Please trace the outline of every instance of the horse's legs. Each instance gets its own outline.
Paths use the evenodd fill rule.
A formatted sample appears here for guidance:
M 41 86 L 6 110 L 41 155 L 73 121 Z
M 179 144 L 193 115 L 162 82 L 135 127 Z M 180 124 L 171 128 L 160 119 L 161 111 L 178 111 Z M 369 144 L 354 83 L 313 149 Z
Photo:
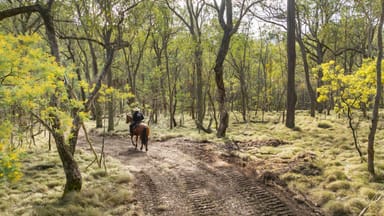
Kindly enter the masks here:
M 136 140 L 136 144 L 133 139 L 133 135 L 131 135 L 131 141 L 132 145 L 136 148 L 134 149 L 137 150 L 137 137 Z
M 137 149 L 138 141 L 139 136 L 137 134 L 136 137 L 136 147 Z M 140 150 L 141 150 L 141 149 L 140 148 Z
M 140 149 L 142 152 L 143 147 L 143 143 L 141 139 L 141 145 Z

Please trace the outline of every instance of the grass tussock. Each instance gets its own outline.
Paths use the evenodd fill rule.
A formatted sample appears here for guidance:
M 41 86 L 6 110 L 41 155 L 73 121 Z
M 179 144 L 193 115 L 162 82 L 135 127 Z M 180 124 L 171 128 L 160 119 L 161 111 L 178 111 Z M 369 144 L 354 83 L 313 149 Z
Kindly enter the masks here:
M 333 216 L 348 216 L 352 215 L 352 213 L 351 208 L 347 206 L 344 202 L 340 201 L 329 201 L 324 207 L 325 210 L 328 215 Z
M 115 182 L 118 184 L 128 184 L 133 181 L 133 175 L 129 173 L 125 174 L 119 175 L 118 176 L 114 178 Z
M 332 128 L 332 123 L 324 121 L 320 121 L 322 122 L 319 122 L 317 126 L 320 128 L 325 129 Z
M 346 181 L 339 180 L 337 181 L 332 182 L 325 188 L 330 190 L 332 190 L 330 191 L 336 192 L 340 190 L 347 190 L 351 188 L 351 187 L 350 183 Z
M 328 202 L 335 199 L 336 197 L 335 193 L 331 192 L 327 190 L 321 190 L 313 192 L 312 196 L 314 200 L 313 200 L 317 205 L 322 206 Z
M 280 170 L 289 170 L 288 172 L 284 171 L 280 176 L 282 180 L 286 182 L 291 190 L 305 194 L 322 208 L 328 215 L 358 215 L 363 208 L 370 204 L 365 215 L 384 215 L 384 199 L 377 202 L 372 201 L 384 192 L 383 182 L 381 177 L 384 172 L 384 133 L 378 131 L 376 135 L 377 144 L 375 146 L 375 169 L 378 176 L 374 179 L 368 174 L 366 161 L 363 164 L 353 144 L 353 137 L 346 120 L 335 115 L 319 115 L 315 118 L 312 118 L 304 112 L 297 112 L 295 125 L 300 130 L 292 130 L 287 128 L 281 123 L 276 123 L 277 113 L 267 113 L 264 117 L 264 123 L 256 117 L 253 124 L 236 124 L 227 131 L 234 140 L 247 140 L 279 139 L 291 143 L 287 145 L 275 147 L 263 146 L 255 149 L 247 149 L 248 154 L 259 160 L 263 160 L 263 169 L 275 169 L 280 166 Z M 358 141 L 365 158 L 367 154 L 367 140 L 370 122 L 369 120 L 360 120 Z M 316 156 L 312 158 L 303 157 L 307 151 Z M 313 172 L 317 175 L 310 175 L 315 168 L 319 168 L 319 172 Z M 290 164 L 289 169 L 284 169 L 284 163 Z M 243 136 L 244 131 L 252 131 Z M 312 169 L 309 165 L 315 165 Z M 281 161 L 280 165 L 275 163 Z
M 75 155 L 77 161 L 82 172 L 83 180 L 83 186 L 81 192 L 70 193 L 62 197 L 65 181 L 65 177 L 59 157 L 55 150 L 49 151 L 43 146 L 38 146 L 27 151 L 22 159 L 23 167 L 23 176 L 18 182 L 10 183 L 1 182 L 0 187 L 0 209 L 1 215 L 31 215 L 46 216 L 57 215 L 70 216 L 74 215 L 79 216 L 125 215 L 130 212 L 128 215 L 133 215 L 136 211 L 136 207 L 133 203 L 133 193 L 132 186 L 133 176 L 125 167 L 116 160 L 112 158 L 107 159 L 108 173 L 103 169 L 98 168 L 96 164 L 86 168 L 94 158 L 91 152 L 83 151 L 79 149 L 79 153 Z M 113 209 L 120 209 L 119 212 L 110 211 Z

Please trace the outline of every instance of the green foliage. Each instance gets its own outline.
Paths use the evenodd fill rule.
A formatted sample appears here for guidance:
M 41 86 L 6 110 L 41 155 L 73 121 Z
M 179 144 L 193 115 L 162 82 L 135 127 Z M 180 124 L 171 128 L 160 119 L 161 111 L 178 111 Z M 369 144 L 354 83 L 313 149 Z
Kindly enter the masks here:
M 64 133 L 70 129 L 72 125 L 72 121 L 71 110 L 79 110 L 79 114 L 82 119 L 87 119 L 88 113 L 84 112 L 84 102 L 78 99 L 77 94 L 82 87 L 87 95 L 96 87 L 82 81 L 78 82 L 75 74 L 70 66 L 65 68 L 57 64 L 54 58 L 48 54 L 41 38 L 37 35 L 28 35 L 15 37 L 11 35 L 0 35 L 0 67 L 0 79 L 1 83 L 0 88 L 0 109 L 7 115 L 0 117 L 10 119 L 15 112 L 19 116 L 24 118 L 32 113 L 48 126 L 52 123 L 51 115 L 57 116 L 60 120 L 61 128 L 59 132 Z M 100 95 L 99 100 L 103 102 L 111 100 L 112 96 L 119 101 L 133 96 L 128 90 L 128 86 L 126 86 L 120 91 L 113 88 L 109 88 L 103 86 L 99 93 Z M 51 106 L 50 102 L 53 95 L 57 98 L 57 106 Z
M 0 129 L 0 141 L 1 177 L 12 180 L 20 178 L 18 159 L 18 155 L 10 145 L 10 140 L 11 134 L 20 130 L 20 127 L 33 127 L 35 120 L 31 120 L 31 115 L 47 126 L 52 124 L 52 116 L 56 116 L 60 121 L 60 131 L 55 131 L 63 134 L 69 131 L 72 126 L 72 120 L 71 111 L 76 110 L 82 120 L 87 119 L 88 115 L 84 107 L 84 102 L 78 99 L 77 94 L 82 87 L 88 95 L 96 87 L 88 85 L 86 82 L 78 82 L 75 74 L 70 66 L 65 68 L 57 64 L 54 58 L 48 54 L 41 38 L 36 34 L 32 35 L 22 35 L 16 37 L 12 35 L 0 35 L 0 109 L 3 115 L 0 118 L 2 131 Z M 128 85 L 121 91 L 103 86 L 99 93 L 100 95 L 99 100 L 103 102 L 110 100 L 113 98 L 120 101 L 133 96 L 128 90 Z M 51 102 L 52 98 L 56 98 L 55 106 L 52 106 Z
M 49 107 L 48 105 L 51 95 L 55 94 L 60 100 L 60 105 L 64 107 L 74 105 L 69 98 L 64 84 L 63 77 L 72 77 L 71 72 L 62 67 L 58 66 L 53 57 L 49 56 L 43 49 L 37 47 L 43 47 L 41 38 L 37 35 L 33 35 L 19 36 L 15 37 L 10 35 L 0 35 L 0 45 L 2 48 L 0 51 L 0 76 L 2 80 L 0 88 L 0 96 L 2 100 L 0 104 L 0 108 L 7 114 L 16 111 L 21 114 L 32 112 L 41 116 L 43 120 L 49 121 L 49 113 L 55 113 L 60 116 L 63 121 L 62 125 L 68 125 L 69 117 L 62 112 L 59 107 Z

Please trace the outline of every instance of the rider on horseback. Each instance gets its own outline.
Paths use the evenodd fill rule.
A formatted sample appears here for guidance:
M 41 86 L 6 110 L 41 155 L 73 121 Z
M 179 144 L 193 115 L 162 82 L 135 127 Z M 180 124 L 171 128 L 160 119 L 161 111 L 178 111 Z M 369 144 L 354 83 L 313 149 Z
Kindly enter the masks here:
M 141 109 L 135 109 L 133 113 L 132 114 L 132 123 L 130 125 L 130 133 L 133 134 L 134 129 L 139 125 L 144 118 L 144 117 L 143 113 L 139 110 Z

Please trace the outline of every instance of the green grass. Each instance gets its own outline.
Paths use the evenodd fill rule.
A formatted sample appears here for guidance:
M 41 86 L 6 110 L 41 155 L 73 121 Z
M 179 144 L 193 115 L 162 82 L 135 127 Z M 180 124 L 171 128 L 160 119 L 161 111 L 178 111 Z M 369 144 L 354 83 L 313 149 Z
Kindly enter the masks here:
M 255 123 L 237 123 L 232 120 L 227 131 L 227 139 L 235 140 L 243 142 L 258 140 L 278 139 L 286 141 L 291 144 L 276 147 L 266 146 L 255 148 L 248 148 L 231 154 L 241 159 L 246 157 L 248 161 L 262 161 L 263 167 L 255 167 L 256 170 L 267 170 L 280 172 L 286 168 L 288 163 L 293 163 L 297 161 L 307 161 L 303 164 L 298 162 L 296 166 L 311 166 L 321 169 L 318 175 L 306 175 L 290 171 L 281 173 L 281 179 L 287 182 L 290 189 L 304 194 L 316 203 L 329 215 L 358 215 L 362 209 L 369 205 L 366 215 L 383 215 L 384 209 L 384 198 L 378 201 L 372 201 L 377 197 L 384 194 L 384 186 L 383 181 L 375 182 L 368 175 L 366 162 L 362 162 L 353 144 L 352 134 L 345 119 L 338 118 L 333 115 L 329 116 L 319 115 L 315 118 L 311 118 L 305 111 L 298 111 L 296 117 L 296 128 L 292 130 L 287 128 L 281 123 L 276 123 L 279 113 L 267 113 L 265 117 L 265 123 L 260 123 L 259 119 L 253 119 Z M 171 135 L 164 129 L 160 132 L 161 136 L 186 136 L 190 139 L 201 139 L 202 135 L 208 140 L 217 143 L 225 144 L 223 139 L 217 139 L 213 134 L 198 134 L 193 125 L 191 121 L 186 127 L 177 128 L 172 131 Z M 375 156 L 376 173 L 382 176 L 384 172 L 384 134 L 381 126 L 376 135 Z M 363 120 L 358 130 L 359 134 L 359 143 L 366 159 L 367 138 L 369 131 L 370 120 Z M 314 173 L 304 171 L 306 173 Z
M 47 146 L 43 138 L 39 145 L 27 150 L 22 158 L 23 168 L 22 166 L 23 176 L 18 182 L 10 183 L 1 182 L 0 187 L 0 207 L 1 215 L 9 216 L 14 215 L 37 215 L 41 216 L 50 215 L 77 215 L 81 216 L 96 215 L 122 215 L 122 213 L 132 215 L 135 210 L 135 206 L 132 202 L 134 197 L 133 196 L 132 184 L 133 176 L 125 167 L 116 160 L 112 158 L 107 158 L 108 173 L 101 169 L 95 164 L 86 169 L 93 159 L 93 155 L 89 152 L 79 149 L 75 156 L 83 176 L 83 184 L 81 192 L 69 194 L 62 198 L 63 191 L 65 182 L 65 178 L 61 162 L 55 150 L 48 151 Z
M 224 153 L 238 158 L 246 163 L 259 162 L 253 169 L 273 171 L 281 174 L 280 178 L 286 182 L 291 190 L 304 194 L 325 211 L 329 215 L 358 215 L 360 211 L 369 205 L 365 216 L 384 215 L 384 199 L 377 200 L 380 195 L 384 196 L 384 135 L 383 130 L 384 124 L 382 119 L 376 135 L 375 154 L 376 173 L 380 176 L 374 181 L 369 175 L 366 162 L 362 162 L 353 144 L 353 138 L 346 120 L 338 118 L 333 115 L 329 116 L 319 115 L 315 118 L 311 118 L 306 111 L 298 111 L 296 117 L 296 126 L 294 130 L 286 128 L 279 118 L 280 113 L 266 113 L 263 124 L 259 116 L 253 117 L 252 121 L 257 123 L 238 123 L 231 117 L 226 139 L 216 139 L 215 130 L 210 134 L 198 132 L 193 121 L 185 117 L 185 122 L 172 130 L 167 127 L 168 122 L 167 118 L 160 117 L 157 124 L 151 124 L 151 133 L 150 140 L 155 141 L 164 141 L 178 137 L 199 142 L 204 142 L 208 141 L 214 143 L 218 152 L 229 141 L 249 142 L 253 141 L 275 139 L 286 141 L 290 144 L 275 147 L 269 146 L 243 148 L 239 151 L 233 151 Z M 23 169 L 24 176 L 19 182 L 11 184 L 7 183 L 0 184 L 0 211 L 5 215 L 53 215 L 70 215 L 75 212 L 81 211 L 83 215 L 116 215 L 129 214 L 137 210 L 132 203 L 133 198 L 131 184 L 133 177 L 127 170 L 118 174 L 118 170 L 126 170 L 123 165 L 112 158 L 108 158 L 108 174 L 93 165 L 86 171 L 85 167 L 94 159 L 90 152 L 80 151 L 76 156 L 81 168 L 84 181 L 81 193 L 71 195 L 65 200 L 60 199 L 65 181 L 61 163 L 55 151 L 48 152 L 45 140 L 40 140 L 42 146 L 34 147 L 25 153 Z M 369 131 L 370 120 L 362 120 L 359 129 L 359 143 L 366 159 L 367 138 Z M 111 135 L 122 136 L 127 136 L 128 125 L 121 120 Z M 32 167 L 49 164 L 54 167 L 44 170 L 36 170 Z M 312 170 L 321 170 L 314 175 L 310 175 Z M 103 129 L 98 129 L 96 133 L 102 133 Z M 93 124 L 87 123 L 89 129 Z M 176 116 L 177 122 L 181 116 Z M 212 129 L 216 128 L 213 122 Z

